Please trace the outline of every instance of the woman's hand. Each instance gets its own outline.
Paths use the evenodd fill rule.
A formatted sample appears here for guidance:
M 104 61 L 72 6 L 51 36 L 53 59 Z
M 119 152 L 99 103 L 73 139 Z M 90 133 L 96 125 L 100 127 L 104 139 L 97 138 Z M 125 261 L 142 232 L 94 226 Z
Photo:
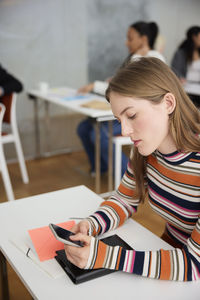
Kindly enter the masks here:
M 84 86 L 78 89 L 77 93 L 79 94 L 84 93 L 82 94 L 88 93 L 92 91 L 94 87 L 94 83 L 90 83 L 90 84 Z
M 72 241 L 80 241 L 84 243 L 84 247 L 78 247 L 66 245 L 64 245 L 64 247 L 67 259 L 72 263 L 78 267 L 84 269 L 87 264 L 88 258 L 89 258 L 91 237 L 88 236 L 81 233 L 79 233 L 73 236 L 69 236 Z
M 89 222 L 85 220 L 82 221 L 75 225 L 70 229 L 73 233 L 82 233 L 84 235 L 89 235 Z

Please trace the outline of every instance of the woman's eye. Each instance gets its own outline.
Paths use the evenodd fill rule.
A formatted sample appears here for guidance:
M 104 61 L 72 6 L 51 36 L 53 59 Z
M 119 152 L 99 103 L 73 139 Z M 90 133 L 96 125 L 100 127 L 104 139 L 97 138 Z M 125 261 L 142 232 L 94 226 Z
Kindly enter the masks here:
M 128 119 L 133 120 L 135 118 L 136 114 L 130 116 L 128 116 Z

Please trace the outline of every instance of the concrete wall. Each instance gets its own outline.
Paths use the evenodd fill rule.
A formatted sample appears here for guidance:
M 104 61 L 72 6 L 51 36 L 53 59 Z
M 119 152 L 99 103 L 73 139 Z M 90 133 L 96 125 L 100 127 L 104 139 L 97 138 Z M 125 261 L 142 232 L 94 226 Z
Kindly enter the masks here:
M 35 146 L 34 134 L 33 111 L 33 102 L 28 100 L 26 92 L 30 89 L 37 87 L 38 82 L 43 81 L 47 81 L 51 87 L 61 86 L 65 86 L 77 87 L 87 80 L 87 59 L 86 6 L 84 1 L 80 0 L 44 0 L 2 0 L 0 4 L 0 61 L 4 67 L 21 79 L 24 84 L 25 90 L 18 98 L 17 113 L 19 128 L 25 155 L 30 156 L 33 154 Z M 60 116 L 68 112 L 56 106 L 52 105 L 50 108 L 51 115 L 57 116 L 50 128 L 58 133 L 63 129 L 63 119 L 60 121 Z M 63 141 L 60 141 L 60 134 L 57 134 L 57 143 L 52 143 L 52 150 L 63 147 Z M 16 156 L 11 146 L 7 146 L 7 157 Z M 41 103 L 40 111 L 41 123 L 41 127 L 43 127 L 42 121 L 44 110 Z M 74 141 L 72 138 L 72 146 L 79 145 L 78 140 L 75 135 Z M 42 142 L 46 137 L 41 129 L 41 136 Z M 68 147 L 69 136 L 66 136 L 66 141 L 65 146 Z M 69 126 L 67 120 L 65 126 Z
M 76 0 L 0 0 L 0 63 L 11 72 L 21 79 L 26 89 L 18 98 L 17 114 L 20 133 L 25 154 L 28 157 L 32 156 L 35 148 L 33 114 L 33 103 L 27 99 L 27 90 L 34 88 L 41 81 L 47 81 L 52 87 L 64 85 L 74 87 L 78 87 L 95 79 L 103 79 L 112 75 L 127 55 L 127 50 L 125 46 L 126 32 L 129 25 L 139 20 L 155 21 L 159 24 L 160 30 L 166 41 L 164 54 L 169 64 L 177 45 L 183 40 L 187 27 L 194 25 L 200 25 L 199 15 L 200 7 L 200 0 Z M 51 128 L 52 135 L 49 140 L 53 150 L 70 147 L 75 150 L 81 147 L 76 134 L 76 127 L 81 118 L 74 115 L 52 104 L 49 111 L 53 117 Z M 43 117 L 44 109 L 41 103 L 40 112 L 40 123 L 43 143 L 46 137 L 43 127 Z M 7 150 L 9 158 L 16 157 L 10 145 Z M 69 123 L 73 124 L 72 135 L 65 129 L 69 127 Z
M 101 0 L 91 1 L 91 0 L 87 2 L 87 11 L 88 15 L 87 22 L 88 44 L 88 63 L 89 80 L 92 81 L 96 79 L 102 80 L 109 76 L 111 76 L 121 64 L 128 54 L 125 44 L 127 28 L 131 24 L 139 20 L 148 20 L 147 5 L 148 1 L 142 0 L 137 0 L 133 1 L 129 0 Z

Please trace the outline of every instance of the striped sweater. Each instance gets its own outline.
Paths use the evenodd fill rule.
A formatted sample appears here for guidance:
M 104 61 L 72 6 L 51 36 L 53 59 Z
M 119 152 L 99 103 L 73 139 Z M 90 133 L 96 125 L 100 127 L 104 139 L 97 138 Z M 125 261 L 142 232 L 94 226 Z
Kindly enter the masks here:
M 103 202 L 97 212 L 96 212 L 88 218 L 92 231 L 92 235 L 89 259 L 87 263 L 86 269 L 105 268 L 119 270 L 140 275 L 147 277 L 167 280 L 190 281 L 200 279 L 200 152 L 196 153 L 182 153 L 177 151 L 168 155 L 164 155 L 157 151 L 147 157 L 147 172 L 146 187 L 148 191 L 150 205 L 152 209 L 166 220 L 166 228 L 169 236 L 183 245 L 181 249 L 167 250 L 159 249 L 156 251 L 144 251 L 126 250 L 118 246 L 112 247 L 105 244 L 94 237 L 116 228 L 122 224 L 137 211 L 139 201 L 133 199 L 135 188 L 135 183 L 133 174 L 130 163 L 118 189 L 108 200 Z

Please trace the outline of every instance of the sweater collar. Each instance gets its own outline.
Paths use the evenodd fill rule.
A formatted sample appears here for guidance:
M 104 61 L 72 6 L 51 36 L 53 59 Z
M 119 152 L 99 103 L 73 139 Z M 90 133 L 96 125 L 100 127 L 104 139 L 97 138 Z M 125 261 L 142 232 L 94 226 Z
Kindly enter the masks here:
M 157 149 L 156 151 L 159 155 L 160 156 L 166 161 L 170 163 L 173 163 L 174 164 L 182 162 L 188 159 L 192 152 L 186 152 L 188 153 L 183 152 L 175 151 L 171 153 L 167 154 L 164 154 L 160 152 Z

